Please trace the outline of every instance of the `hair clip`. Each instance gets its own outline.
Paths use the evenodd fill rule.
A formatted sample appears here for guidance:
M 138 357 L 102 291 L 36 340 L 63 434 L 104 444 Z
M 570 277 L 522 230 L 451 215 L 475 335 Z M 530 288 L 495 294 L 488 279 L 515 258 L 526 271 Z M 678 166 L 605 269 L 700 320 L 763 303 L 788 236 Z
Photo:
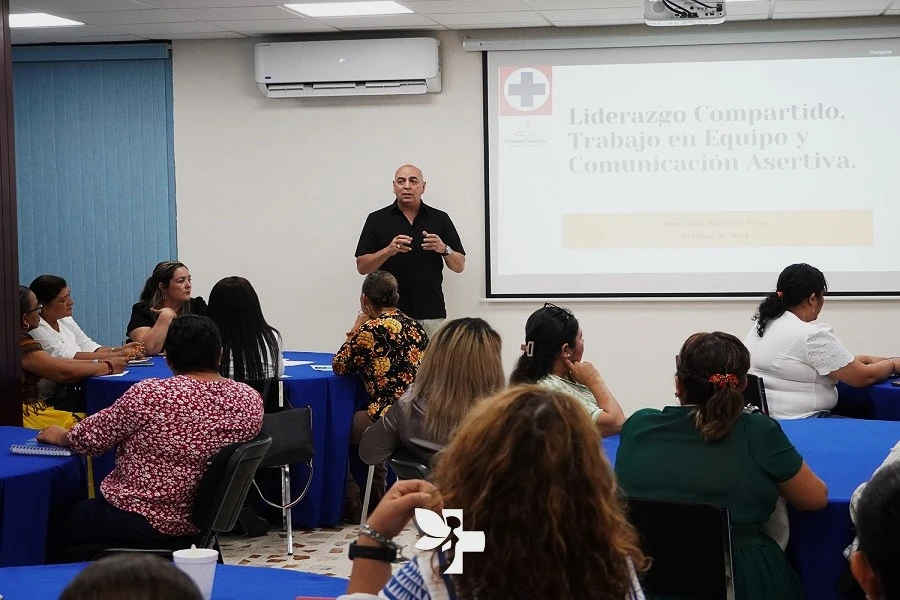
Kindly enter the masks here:
M 529 357 L 533 357 L 534 343 L 533 341 L 529 341 L 520 346 L 520 350 L 525 353 L 525 356 Z
M 728 374 L 715 374 L 711 376 L 708 381 L 721 389 L 724 389 L 728 387 L 737 387 L 740 382 L 736 375 L 730 373 Z
M 776 296 L 781 299 L 782 297 L 783 299 L 783 292 L 781 291 L 776 291 Z

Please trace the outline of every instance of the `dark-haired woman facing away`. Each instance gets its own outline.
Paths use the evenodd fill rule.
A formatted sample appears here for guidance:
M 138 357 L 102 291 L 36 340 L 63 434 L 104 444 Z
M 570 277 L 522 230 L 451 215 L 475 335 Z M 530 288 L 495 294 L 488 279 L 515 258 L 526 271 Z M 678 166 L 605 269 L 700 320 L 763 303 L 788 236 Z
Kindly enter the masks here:
M 263 314 L 258 296 L 249 281 L 242 277 L 234 276 L 221 279 L 210 292 L 207 314 L 216 324 L 222 337 L 223 356 L 218 369 L 223 376 L 242 381 L 266 379 L 283 375 L 282 345 L 279 332 L 268 324 Z
M 900 572 L 897 568 L 900 552 L 897 541 L 900 536 L 900 513 L 897 509 L 900 504 L 900 464 L 895 463 L 880 468 L 866 486 L 858 502 L 855 518 L 858 535 L 858 549 L 850 556 L 852 572 L 870 600 L 900 600 Z
M 749 355 L 743 344 L 729 333 L 694 333 L 682 346 L 676 364 L 675 389 L 681 405 L 658 409 L 642 409 L 630 417 L 623 425 L 615 470 L 624 493 L 631 497 L 706 503 L 729 507 L 731 512 L 736 600 L 800 600 L 803 596 L 802 586 L 778 544 L 762 531 L 781 495 L 798 510 L 819 510 L 827 506 L 827 487 L 812 471 L 773 419 L 760 413 L 745 413 L 742 391 L 746 386 Z
M 249 386 L 222 377 L 217 371 L 221 350 L 221 340 L 215 324 L 206 316 L 186 315 L 172 322 L 165 344 L 166 360 L 175 377 L 163 379 L 150 378 L 134 384 L 111 406 L 86 418 L 68 432 L 57 426 L 47 427 L 37 435 L 39 441 L 71 448 L 77 454 L 97 456 L 117 446 L 115 467 L 100 485 L 101 497 L 76 502 L 61 529 L 55 534 L 62 537 L 53 548 L 79 544 L 148 545 L 173 541 L 191 543 L 190 538 L 199 531 L 191 517 L 198 486 L 213 456 L 226 445 L 252 439 L 262 427 L 263 409 L 261 396 Z
M 897 371 L 897 359 L 860 355 L 854 357 L 835 335 L 831 326 L 817 320 L 823 306 L 827 283 L 821 271 L 807 264 L 788 265 L 779 276 L 775 290 L 762 301 L 753 317 L 756 322 L 743 340 L 751 355 L 751 373 L 763 377 L 771 416 L 783 419 L 829 416 L 838 399 L 835 383 L 841 381 L 857 387 L 864 387 L 881 381 Z
M 618 402 L 593 364 L 582 361 L 585 346 L 582 331 L 576 318 L 570 310 L 548 303 L 529 316 L 525 328 L 525 342 L 522 346 L 522 353 L 510 377 L 510 384 L 533 383 L 570 394 L 580 402 L 605 437 L 619 432 L 624 421 L 624 414 Z
M 206 315 L 206 304 L 202 297 L 191 298 L 192 285 L 190 272 L 183 263 L 176 261 L 165 261 L 157 264 L 151 275 L 146 281 L 137 303 L 133 305 L 131 317 L 126 329 L 129 339 L 143 344 L 145 354 L 150 355 L 158 354 L 162 351 L 170 325 L 175 318 L 187 314 Z

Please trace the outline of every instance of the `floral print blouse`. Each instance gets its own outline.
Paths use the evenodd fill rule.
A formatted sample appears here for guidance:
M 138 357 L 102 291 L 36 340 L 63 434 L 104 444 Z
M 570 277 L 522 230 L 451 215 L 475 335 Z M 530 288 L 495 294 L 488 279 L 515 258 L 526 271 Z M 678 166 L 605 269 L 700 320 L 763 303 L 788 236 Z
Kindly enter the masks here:
M 428 341 L 427 334 L 419 323 L 395 308 L 384 309 L 377 318 L 371 319 L 362 324 L 351 338 L 343 344 L 333 360 L 333 372 L 339 375 L 349 375 L 360 373 L 370 400 L 367 413 L 374 420 L 378 420 L 405 391 L 414 379 Z

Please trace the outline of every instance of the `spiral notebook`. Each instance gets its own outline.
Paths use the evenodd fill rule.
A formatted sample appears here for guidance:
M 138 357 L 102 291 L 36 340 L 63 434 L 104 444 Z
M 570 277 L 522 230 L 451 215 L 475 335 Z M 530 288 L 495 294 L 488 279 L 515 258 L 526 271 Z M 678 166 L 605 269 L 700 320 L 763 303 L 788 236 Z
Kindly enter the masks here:
M 74 455 L 70 449 L 58 446 L 38 442 L 35 437 L 20 444 L 15 444 L 11 445 L 9 450 L 10 454 L 29 455 L 48 456 L 62 457 Z

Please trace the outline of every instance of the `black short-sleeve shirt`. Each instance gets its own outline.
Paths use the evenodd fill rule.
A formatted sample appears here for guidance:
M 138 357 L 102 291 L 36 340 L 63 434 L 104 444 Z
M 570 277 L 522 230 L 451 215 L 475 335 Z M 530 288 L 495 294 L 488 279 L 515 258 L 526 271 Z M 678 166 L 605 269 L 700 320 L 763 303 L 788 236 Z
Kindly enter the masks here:
M 387 246 L 395 236 L 402 234 L 412 237 L 412 251 L 405 253 L 399 253 L 387 259 L 380 268 L 393 274 L 397 278 L 400 298 L 398 307 L 404 313 L 416 319 L 446 318 L 446 312 L 442 287 L 444 259 L 436 252 L 423 249 L 424 231 L 436 234 L 454 251 L 466 255 L 455 227 L 447 213 L 422 203 L 414 221 L 411 225 L 394 200 L 393 204 L 369 214 L 361 233 L 355 255 L 356 257 L 377 252 Z
M 133 304 L 130 320 L 126 328 L 126 337 L 130 342 L 130 333 L 135 329 L 141 327 L 154 327 L 157 317 L 152 313 L 150 305 L 146 302 L 143 301 Z M 194 314 L 205 315 L 207 311 L 207 305 L 202 297 L 194 297 L 189 300 L 189 313 Z

